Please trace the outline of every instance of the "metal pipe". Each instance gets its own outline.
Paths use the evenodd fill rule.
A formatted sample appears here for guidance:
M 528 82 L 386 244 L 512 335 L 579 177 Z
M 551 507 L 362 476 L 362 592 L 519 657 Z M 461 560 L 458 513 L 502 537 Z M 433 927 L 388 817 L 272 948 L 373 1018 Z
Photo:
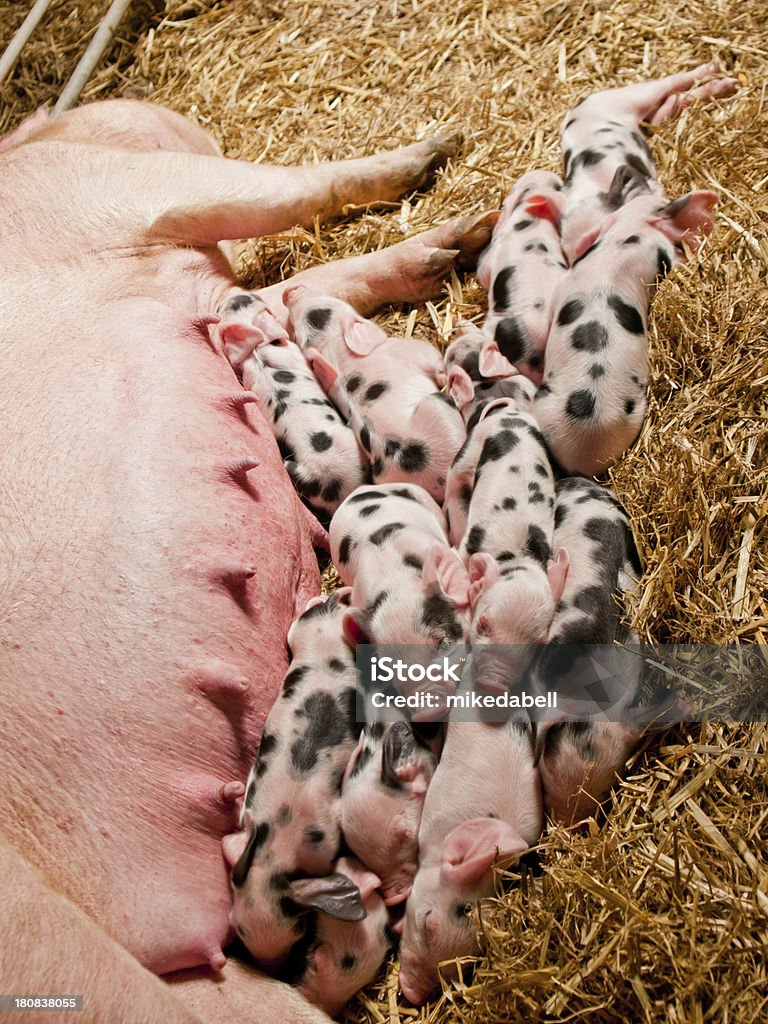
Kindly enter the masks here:
M 116 31 L 119 23 L 132 0 L 114 0 L 100 23 L 92 39 L 52 110 L 51 119 L 56 118 L 75 104 L 81 92 L 110 42 Z
M 0 59 L 0 85 L 6 79 L 11 72 L 22 50 L 49 7 L 52 0 L 36 0 L 23 22 L 11 40 L 8 46 Z

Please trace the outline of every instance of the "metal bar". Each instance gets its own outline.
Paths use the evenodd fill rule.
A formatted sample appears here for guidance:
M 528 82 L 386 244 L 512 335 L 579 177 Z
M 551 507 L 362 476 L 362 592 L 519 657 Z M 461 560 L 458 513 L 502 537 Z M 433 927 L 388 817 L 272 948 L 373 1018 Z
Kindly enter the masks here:
M 11 72 L 22 50 L 49 7 L 52 0 L 36 0 L 23 22 L 11 40 L 8 46 L 0 59 L 0 85 L 6 79 Z
M 56 118 L 75 104 L 83 88 L 113 37 L 120 21 L 132 0 L 114 0 L 99 25 L 91 41 L 62 92 L 51 113 L 51 120 Z

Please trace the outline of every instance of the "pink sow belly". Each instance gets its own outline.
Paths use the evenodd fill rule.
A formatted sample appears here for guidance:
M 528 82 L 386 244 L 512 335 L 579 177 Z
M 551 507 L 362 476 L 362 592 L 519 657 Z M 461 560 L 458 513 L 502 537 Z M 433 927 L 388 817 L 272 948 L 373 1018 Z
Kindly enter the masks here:
M 0 350 L 0 431 L 15 459 L 3 461 L 2 588 L 0 595 L 0 772 L 3 830 L 31 861 L 154 971 L 162 972 L 203 963 L 227 937 L 228 883 L 219 838 L 234 826 L 233 806 L 220 796 L 222 784 L 243 779 L 286 664 L 285 637 L 295 604 L 318 589 L 317 568 L 299 507 L 267 427 L 250 407 L 244 415 L 228 402 L 240 387 L 226 362 L 214 354 L 186 319 L 154 305 L 141 314 L 77 328 L 59 322 L 39 339 Z M 245 473 L 237 464 L 253 454 L 261 463 Z

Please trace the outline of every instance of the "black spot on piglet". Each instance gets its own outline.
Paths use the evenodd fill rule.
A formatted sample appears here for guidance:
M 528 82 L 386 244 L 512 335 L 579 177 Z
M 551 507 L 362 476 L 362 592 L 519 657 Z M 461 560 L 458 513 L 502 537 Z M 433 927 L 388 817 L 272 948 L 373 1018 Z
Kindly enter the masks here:
M 402 446 L 400 450 L 398 457 L 399 464 L 403 470 L 409 473 L 414 473 L 423 470 L 427 464 L 427 450 L 423 444 L 417 442 L 413 442 Z
M 255 300 L 254 296 L 248 293 L 244 293 L 239 295 L 238 295 L 225 304 L 225 309 L 227 313 L 235 313 L 252 304 Z
M 346 563 L 348 562 L 351 549 L 353 543 L 353 539 L 351 535 L 345 535 L 340 542 L 339 551 L 339 559 L 341 563 Z
M 366 402 L 371 402 L 377 399 L 387 392 L 389 388 L 388 384 L 384 382 L 378 382 L 369 386 L 362 399 Z
M 380 546 L 384 544 L 388 538 L 397 532 L 405 528 L 405 524 L 396 522 L 387 524 L 379 528 L 371 534 L 369 540 L 375 546 Z
M 448 640 L 457 642 L 463 639 L 463 630 L 456 617 L 454 603 L 439 591 L 435 591 L 426 598 L 423 608 L 422 619 L 422 624 L 431 635 L 438 635 L 445 636 Z
M 671 262 L 669 256 L 662 248 L 657 248 L 657 262 L 656 277 L 662 279 L 667 276 L 671 269 Z
M 287 699 L 291 697 L 295 689 L 309 670 L 308 666 L 299 666 L 290 670 L 286 675 L 283 682 L 282 691 L 282 696 Z M 262 746 L 264 741 L 262 736 Z
M 467 539 L 466 550 L 467 554 L 470 555 L 477 553 L 484 544 L 486 532 L 482 526 L 476 525 L 471 528 Z
M 513 450 L 519 443 L 519 435 L 511 430 L 504 429 L 497 434 L 487 438 L 485 442 L 477 466 L 480 467 L 489 461 L 496 461 Z
M 566 411 L 569 416 L 575 419 L 587 419 L 593 415 L 595 404 L 595 395 L 591 392 L 587 390 L 579 390 L 571 393 L 566 404 Z
M 571 346 L 578 351 L 585 351 L 593 353 L 601 351 L 607 347 L 609 338 L 606 328 L 596 320 L 590 320 L 576 327 L 571 336 Z
M 403 557 L 403 562 L 404 566 L 411 568 L 419 572 L 421 572 L 423 568 L 423 562 L 417 555 L 409 554 Z
M 333 478 L 327 482 L 322 491 L 322 496 L 325 501 L 332 502 L 337 502 L 340 498 L 342 487 L 342 481 L 336 478 Z
M 525 554 L 537 560 L 540 564 L 545 565 L 547 561 L 551 556 L 551 549 L 544 532 L 538 525 L 530 524 L 528 530 L 525 549 Z
M 325 329 L 331 318 L 332 312 L 330 308 L 324 307 L 311 309 L 307 315 L 307 322 L 312 329 L 319 332 Z
M 386 495 L 382 491 L 371 488 L 362 488 L 349 497 L 348 502 L 351 504 L 358 503 L 372 499 L 377 499 L 384 498 Z
M 498 312 L 505 310 L 509 307 L 511 299 L 511 289 L 512 279 L 516 271 L 514 264 L 501 269 L 494 279 L 492 290 L 493 309 Z
M 494 337 L 502 354 L 513 364 L 523 358 L 528 348 L 527 332 L 514 317 L 508 316 L 498 322 L 495 329 Z
M 577 162 L 584 167 L 590 167 L 595 166 L 603 160 L 606 154 L 602 151 L 590 148 L 583 151 L 577 156 Z
M 645 331 L 645 327 L 642 316 L 636 307 L 623 301 L 620 296 L 615 293 L 609 296 L 607 301 L 608 305 L 614 313 L 620 326 L 630 333 L 639 335 L 643 335 Z
M 582 300 L 576 299 L 571 299 L 563 304 L 558 313 L 557 318 L 557 325 L 564 326 L 574 322 L 583 314 L 585 308 L 585 304 Z
M 324 431 L 320 431 L 310 435 L 310 442 L 313 449 L 318 452 L 328 451 L 332 444 L 332 437 Z
M 343 694 L 334 695 L 326 692 L 317 692 L 309 695 L 295 715 L 306 723 L 304 731 L 294 742 L 291 747 L 291 763 L 294 770 L 302 776 L 313 770 L 323 748 L 336 746 L 348 737 L 347 723 L 338 703 Z

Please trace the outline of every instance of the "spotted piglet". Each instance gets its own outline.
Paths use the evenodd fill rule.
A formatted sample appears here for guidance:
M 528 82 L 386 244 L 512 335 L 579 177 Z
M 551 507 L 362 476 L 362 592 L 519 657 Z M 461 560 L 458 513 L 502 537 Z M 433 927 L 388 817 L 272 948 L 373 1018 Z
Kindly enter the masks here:
M 528 645 L 545 642 L 567 570 L 567 552 L 561 549 L 552 560 L 552 542 L 554 523 L 554 484 L 544 440 L 532 415 L 519 411 L 512 400 L 500 399 L 486 405 L 449 473 L 447 506 L 451 542 L 459 545 L 459 554 L 468 565 L 471 583 L 469 594 L 471 614 L 469 637 L 475 657 L 477 682 L 486 688 L 506 690 L 509 683 L 517 682 L 532 652 Z M 514 645 L 501 656 L 496 650 L 499 645 Z
M 448 379 L 454 367 L 462 370 L 474 382 L 484 381 L 490 379 L 504 378 L 517 373 L 517 369 L 502 355 L 496 342 L 475 325 L 469 322 L 460 322 L 454 330 L 452 339 L 443 356 L 445 372 Z
M 361 487 L 348 497 L 332 519 L 329 530 L 332 558 L 343 581 L 352 587 L 351 607 L 344 620 L 350 640 L 355 643 L 426 645 L 429 658 L 452 644 L 463 642 L 467 607 L 468 576 L 461 560 L 449 547 L 444 516 L 440 508 L 424 489 L 413 484 L 381 484 Z
M 530 413 L 536 392 L 536 386 L 526 377 L 520 374 L 492 379 L 473 380 L 461 365 L 453 365 L 448 375 L 448 391 L 464 418 L 469 435 L 477 424 L 486 406 L 498 399 L 508 399 L 513 402 L 517 411 Z
M 558 691 L 558 709 L 546 713 L 537 723 L 536 758 L 543 785 L 546 809 L 554 819 L 568 823 L 591 814 L 606 795 L 616 775 L 637 742 L 642 728 L 627 709 L 637 697 L 641 678 L 642 658 L 614 644 L 636 644 L 638 638 L 624 623 L 628 595 L 636 589 L 641 567 L 629 521 L 612 493 L 595 482 L 581 477 L 570 477 L 557 482 L 554 543 L 568 549 L 571 562 L 565 586 L 550 629 L 550 644 L 543 648 L 534 664 L 530 686 L 542 693 L 549 688 Z
M 359 921 L 344 921 L 321 912 L 315 915 L 302 939 L 293 947 L 288 960 L 278 973 L 280 979 L 295 985 L 309 1001 L 335 1016 L 354 994 L 374 979 L 390 950 L 396 944 L 396 937 L 390 926 L 387 908 L 377 890 L 380 879 L 355 858 L 345 857 L 339 859 L 334 866 L 335 872 L 349 879 L 357 886 L 366 917 Z
M 364 727 L 358 745 L 349 762 L 342 787 L 341 810 L 342 829 L 349 848 L 380 877 L 382 895 L 387 905 L 401 904 L 408 897 L 418 862 L 418 834 L 425 795 L 437 763 L 436 755 L 405 720 L 392 723 L 375 722 Z
M 589 232 L 598 227 L 603 218 L 613 212 L 637 191 L 650 190 L 663 197 L 664 191 L 657 181 L 653 157 L 641 129 L 642 122 L 660 126 L 694 101 L 731 96 L 740 86 L 734 78 L 713 78 L 718 72 L 717 64 L 704 64 L 690 71 L 671 75 L 660 79 L 595 93 L 585 98 L 566 116 L 561 131 L 565 175 L 564 206 L 560 224 L 563 250 L 569 262 L 573 263 L 588 245 Z
M 285 955 L 306 930 L 306 911 L 318 910 L 345 920 L 359 920 L 364 916 L 356 886 L 342 874 L 331 870 L 341 841 L 339 798 L 343 774 L 357 741 L 359 728 L 355 726 L 356 678 L 354 660 L 342 634 L 342 621 L 348 610 L 348 590 L 338 591 L 326 600 L 315 598 L 290 628 L 288 639 L 292 660 L 280 694 L 268 718 L 246 789 L 240 831 L 223 839 L 224 855 L 232 867 L 233 908 L 231 920 L 239 936 L 255 958 L 269 963 Z
M 534 412 L 552 454 L 566 472 L 593 475 L 603 473 L 633 442 L 640 430 L 645 410 L 648 369 L 647 322 L 652 289 L 658 277 L 685 258 L 682 243 L 694 250 L 712 229 L 716 193 L 698 190 L 670 203 L 651 194 L 635 197 L 602 222 L 601 228 L 555 292 L 555 318 L 547 344 L 544 378 L 535 398 Z
M 423 1005 L 437 984 L 439 963 L 478 953 L 477 928 L 469 913 L 477 902 L 494 894 L 494 861 L 515 861 L 539 839 L 543 823 L 540 783 L 534 763 L 531 723 L 523 712 L 502 723 L 450 719 L 442 756 L 427 793 L 419 836 L 419 865 L 408 901 L 400 951 L 400 988 L 412 1004 Z M 445 977 L 455 972 L 455 967 L 449 963 L 440 968 Z M 454 716 L 472 714 L 465 711 Z
M 441 356 L 431 344 L 415 339 L 389 338 L 377 324 L 360 316 L 351 306 L 336 298 L 315 295 L 299 284 L 285 290 L 285 301 L 290 313 L 294 334 L 323 387 L 349 419 L 365 452 L 369 454 L 374 482 L 414 482 L 425 488 L 438 501 L 442 501 L 448 467 L 465 437 L 464 424 L 450 397 L 438 391 L 445 381 Z
M 241 369 L 244 386 L 270 424 L 285 460 L 284 465 L 300 495 L 317 515 L 326 523 L 343 499 L 367 478 L 367 460 L 361 452 L 353 433 L 324 393 L 301 352 L 256 293 L 242 292 L 229 298 L 219 309 L 220 322 L 215 329 L 233 366 Z
M 495 340 L 502 355 L 520 371 L 538 384 L 541 380 L 545 347 L 552 317 L 552 296 L 557 285 L 568 269 L 561 248 L 558 224 L 562 204 L 561 181 L 555 174 L 542 171 L 530 171 L 523 175 L 505 201 L 501 215 L 494 229 L 491 242 L 480 257 L 477 272 L 479 282 L 489 293 L 489 312 L 482 331 Z

